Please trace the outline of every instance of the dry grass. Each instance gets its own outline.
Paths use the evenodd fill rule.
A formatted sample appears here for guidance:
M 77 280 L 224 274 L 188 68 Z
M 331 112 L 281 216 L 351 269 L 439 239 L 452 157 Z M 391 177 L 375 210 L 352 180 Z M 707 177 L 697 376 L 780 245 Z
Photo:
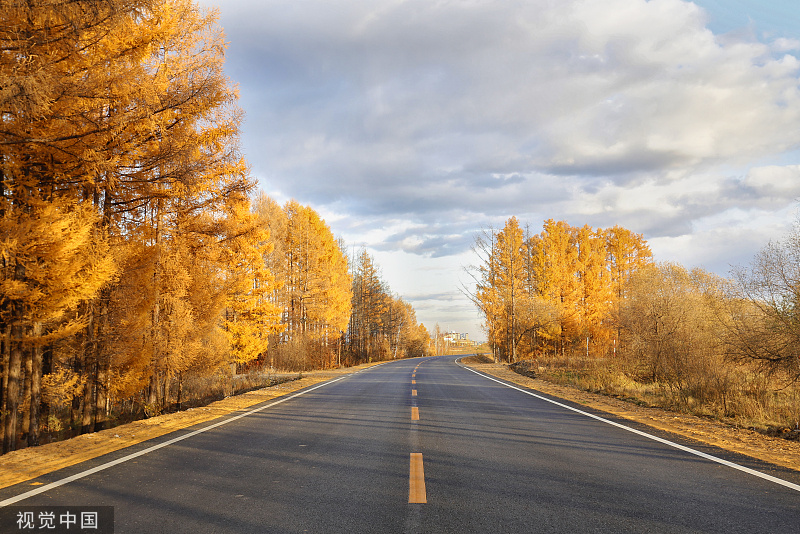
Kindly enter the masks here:
M 683 413 L 714 418 L 732 425 L 754 429 L 767 434 L 783 434 L 800 439 L 800 432 L 794 432 L 800 425 L 800 388 L 795 384 L 762 374 L 743 366 L 735 366 L 720 362 L 710 370 L 699 369 L 673 381 L 656 381 L 639 378 L 647 375 L 625 362 L 583 357 L 552 357 L 538 359 L 535 364 L 536 375 L 554 383 L 573 386 L 586 391 L 628 399 L 642 405 L 659 407 Z

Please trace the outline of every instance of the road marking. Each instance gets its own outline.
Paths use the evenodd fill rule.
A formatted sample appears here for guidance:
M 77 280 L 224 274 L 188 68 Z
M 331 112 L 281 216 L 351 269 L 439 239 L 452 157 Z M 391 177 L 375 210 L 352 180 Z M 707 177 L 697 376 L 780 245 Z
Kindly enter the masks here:
M 530 391 L 514 386 L 465 366 L 455 360 L 455 363 L 461 367 L 478 375 L 502 385 L 566 409 L 619 428 L 663 444 L 746 473 L 800 492 L 800 485 L 792 483 L 770 475 L 723 459 L 659 437 L 578 409 L 542 396 Z
M 412 395 L 413 396 L 417 396 L 417 390 L 415 389 L 414 390 L 413 389 L 411 393 Z
M 411 453 L 410 458 L 409 498 L 408 503 L 427 503 L 424 475 L 423 462 L 423 457 L 421 453 Z
M 416 380 L 412 379 L 412 385 L 415 385 L 416 384 Z
M 0 501 L 0 508 L 10 505 L 31 497 L 80 479 L 147 454 L 202 433 L 227 424 L 237 420 L 290 400 L 322 387 L 329 385 L 349 377 L 362 371 L 359 371 L 321 384 L 258 408 L 253 409 L 241 414 L 224 420 L 150 447 L 73 475 L 7 499 Z
M 419 411 L 418 407 L 412 407 L 411 410 L 411 419 L 414 420 L 419 420 Z

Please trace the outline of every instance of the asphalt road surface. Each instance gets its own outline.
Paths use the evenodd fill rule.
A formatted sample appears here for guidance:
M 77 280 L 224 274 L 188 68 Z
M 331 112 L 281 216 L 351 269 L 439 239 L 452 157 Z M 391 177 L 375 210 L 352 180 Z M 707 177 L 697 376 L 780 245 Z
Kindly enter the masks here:
M 797 474 L 720 451 L 688 444 L 692 448 L 738 465 L 727 465 L 533 396 L 459 366 L 451 356 L 390 362 L 309 389 L 276 404 L 274 400 L 200 433 L 209 423 L 162 437 L 29 482 L 0 490 L 0 501 L 7 506 L 114 506 L 115 533 L 127 533 L 412 532 L 436 533 L 495 532 L 771 532 L 800 532 L 800 478 Z M 740 469 L 739 464 L 776 478 L 768 479 Z M 42 492 L 11 502 L 31 489 Z

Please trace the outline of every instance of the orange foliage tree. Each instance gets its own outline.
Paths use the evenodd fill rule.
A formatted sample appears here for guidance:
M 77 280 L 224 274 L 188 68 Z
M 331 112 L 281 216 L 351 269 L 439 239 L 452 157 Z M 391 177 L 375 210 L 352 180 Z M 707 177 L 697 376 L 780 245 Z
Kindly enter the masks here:
M 544 221 L 542 233 L 526 236 L 516 218 L 512 216 L 501 231 L 487 230 L 477 237 L 474 248 L 481 262 L 469 269 L 477 283 L 472 298 L 484 316 L 488 339 L 497 357 L 508 361 L 548 351 L 560 353 L 582 349 L 584 353 L 607 354 L 619 342 L 618 318 L 621 301 L 627 297 L 627 285 L 633 273 L 652 262 L 650 250 L 641 236 L 619 227 L 606 230 L 571 226 L 563 221 Z
M 268 273 L 253 271 L 248 259 L 265 252 L 266 240 L 249 213 L 248 196 L 254 185 L 238 149 L 239 113 L 236 92 L 223 73 L 224 44 L 216 13 L 204 11 L 190 0 L 126 0 L 54 2 L 36 0 L 4 2 L 0 15 L 0 174 L 0 242 L 3 248 L 0 275 L 0 333 L 9 341 L 0 345 L 3 450 L 12 450 L 23 440 L 37 445 L 40 429 L 78 428 L 84 433 L 104 427 L 112 406 L 121 401 L 159 411 L 180 395 L 183 374 L 207 375 L 258 352 L 264 347 L 252 325 L 274 328 L 274 311 L 263 298 L 273 283 Z

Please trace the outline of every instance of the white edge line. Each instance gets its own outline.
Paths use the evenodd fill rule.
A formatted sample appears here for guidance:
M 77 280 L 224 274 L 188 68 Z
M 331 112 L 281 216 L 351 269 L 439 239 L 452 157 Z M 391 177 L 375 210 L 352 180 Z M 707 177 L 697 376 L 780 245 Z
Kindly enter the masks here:
M 101 471 L 189 438 L 282 403 L 290 400 L 322 387 L 332 384 L 362 371 L 362 370 L 323 383 L 266 405 L 259 407 L 191 432 L 106 463 L 26 492 L 0 501 L 0 508 L 13 504 Z
M 723 459 L 691 448 L 647 433 L 561 403 L 516 386 L 511 385 L 500 380 L 477 371 L 460 363 L 458 358 L 454 362 L 461 367 L 487 379 L 558 406 L 602 422 L 689 453 L 726 466 L 769 481 L 800 492 L 800 485 L 796 484 Z

